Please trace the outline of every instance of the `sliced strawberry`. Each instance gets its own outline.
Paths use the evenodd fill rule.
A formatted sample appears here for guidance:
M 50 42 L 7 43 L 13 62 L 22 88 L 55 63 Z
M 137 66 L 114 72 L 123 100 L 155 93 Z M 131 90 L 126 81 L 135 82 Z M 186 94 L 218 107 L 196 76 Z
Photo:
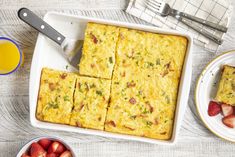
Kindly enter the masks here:
M 26 153 L 24 153 L 20 156 L 23 157 L 31 157 Z
M 48 151 L 48 153 L 56 153 L 61 154 L 65 149 L 65 148 L 60 142 L 56 141 L 55 141 L 49 146 Z
M 230 115 L 225 117 L 222 119 L 222 122 L 227 126 L 231 128 L 234 128 L 235 126 L 235 115 Z
M 46 150 L 47 150 L 49 146 L 52 142 L 51 140 L 45 138 L 38 141 L 38 143 Z
M 31 144 L 30 153 L 31 157 L 46 157 L 46 152 L 43 148 L 42 146 L 35 142 Z
M 226 116 L 233 114 L 233 107 L 231 105 L 223 104 L 222 103 L 221 107 L 223 115 Z
M 235 114 L 235 106 L 233 106 L 233 109 L 234 113 L 232 114 Z
M 58 157 L 59 155 L 55 153 L 50 153 L 45 156 L 47 157 Z
M 61 157 L 72 157 L 72 155 L 70 151 L 68 150 L 64 151 L 60 156 Z
M 210 102 L 208 108 L 208 115 L 210 116 L 214 116 L 220 113 L 221 112 L 221 108 L 219 104 L 217 102 L 211 101 Z

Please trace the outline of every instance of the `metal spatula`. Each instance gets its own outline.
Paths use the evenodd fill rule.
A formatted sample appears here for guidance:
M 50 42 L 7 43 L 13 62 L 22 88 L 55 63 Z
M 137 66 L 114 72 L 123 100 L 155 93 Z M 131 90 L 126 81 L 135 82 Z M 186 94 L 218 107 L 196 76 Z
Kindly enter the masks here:
M 80 60 L 82 47 L 83 43 L 83 40 L 79 40 L 71 39 L 67 38 L 57 31 L 47 23 L 40 18 L 27 8 L 21 8 L 18 12 L 18 17 L 23 21 L 31 26 L 37 30 L 41 33 L 45 35 L 49 38 L 55 42 L 59 45 L 60 45 L 63 51 L 64 56 L 67 58 L 71 65 L 75 67 L 76 68 L 78 68 L 78 66 L 77 66 Z

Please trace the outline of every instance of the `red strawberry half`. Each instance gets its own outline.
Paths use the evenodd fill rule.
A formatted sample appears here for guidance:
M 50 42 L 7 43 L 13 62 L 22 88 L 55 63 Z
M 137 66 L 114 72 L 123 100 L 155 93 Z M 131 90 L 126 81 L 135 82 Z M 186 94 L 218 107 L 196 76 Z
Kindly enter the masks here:
M 31 144 L 30 153 L 31 157 L 46 157 L 46 152 L 43 148 L 42 146 L 35 142 Z
M 51 140 L 45 138 L 38 141 L 38 143 L 46 150 L 47 150 L 49 146 L 52 142 Z
M 61 154 L 60 157 L 72 157 L 72 155 L 70 151 L 67 150 Z
M 58 157 L 59 155 L 55 153 L 50 153 L 45 156 L 47 157 Z
M 234 128 L 235 126 L 235 115 L 230 115 L 225 117 L 222 119 L 222 122 L 227 126 L 231 128 Z
M 65 148 L 60 142 L 56 141 L 55 141 L 49 146 L 48 151 L 48 153 L 53 153 L 62 154 L 60 153 L 64 152 Z
M 223 104 L 222 103 L 221 107 L 223 115 L 226 116 L 233 114 L 233 107 L 231 105 Z
M 24 153 L 20 156 L 23 157 L 31 157 L 25 153 Z
M 220 113 L 221 111 L 221 107 L 217 102 L 211 101 L 210 101 L 208 108 L 208 115 L 210 116 L 214 116 Z

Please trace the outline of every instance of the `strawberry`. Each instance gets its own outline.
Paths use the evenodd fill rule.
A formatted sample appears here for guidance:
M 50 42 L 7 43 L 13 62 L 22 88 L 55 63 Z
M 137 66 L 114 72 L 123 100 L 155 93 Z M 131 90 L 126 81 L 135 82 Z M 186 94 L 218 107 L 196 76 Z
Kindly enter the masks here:
M 31 145 L 30 152 L 31 157 L 46 157 L 46 151 L 44 150 L 42 146 L 35 142 L 34 141 Z
M 26 153 L 24 153 L 20 156 L 23 157 L 31 157 Z
M 60 142 L 56 141 L 55 141 L 49 146 L 48 151 L 48 153 L 54 153 L 61 154 L 65 149 L 65 148 Z
M 51 140 L 45 138 L 38 141 L 38 142 L 46 151 L 47 149 L 52 142 Z
M 222 119 L 222 122 L 227 126 L 231 128 L 234 128 L 235 126 L 235 115 L 230 115 L 225 117 Z
M 233 107 L 231 105 L 223 104 L 222 103 L 221 107 L 223 115 L 226 116 L 233 114 Z
M 59 157 L 72 157 L 72 155 L 70 151 L 68 150 L 64 151 Z
M 47 157 L 58 157 L 59 155 L 55 153 L 50 153 L 45 156 Z
M 211 101 L 210 102 L 208 108 L 208 115 L 210 116 L 214 116 L 220 113 L 221 112 L 221 108 L 219 104 L 217 102 Z
M 235 106 L 231 106 L 233 107 L 234 115 L 235 113 Z

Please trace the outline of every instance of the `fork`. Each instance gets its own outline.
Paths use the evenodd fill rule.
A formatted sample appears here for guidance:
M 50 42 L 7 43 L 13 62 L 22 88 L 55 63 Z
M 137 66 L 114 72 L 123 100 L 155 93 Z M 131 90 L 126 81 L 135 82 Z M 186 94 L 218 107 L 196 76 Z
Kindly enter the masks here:
M 213 34 L 195 25 L 194 25 L 189 21 L 190 20 L 194 21 L 203 25 L 214 29 L 223 32 L 227 32 L 227 28 L 221 25 L 211 22 L 205 20 L 188 14 L 181 12 L 170 7 L 169 4 L 166 3 L 161 0 L 147 0 L 146 7 L 152 11 L 156 12 L 162 16 L 165 17 L 169 15 L 176 18 L 178 20 L 185 24 L 206 37 L 212 40 L 216 43 L 220 45 L 221 45 L 223 41 L 219 38 Z M 186 20 L 186 19 L 190 19 L 189 20 Z

